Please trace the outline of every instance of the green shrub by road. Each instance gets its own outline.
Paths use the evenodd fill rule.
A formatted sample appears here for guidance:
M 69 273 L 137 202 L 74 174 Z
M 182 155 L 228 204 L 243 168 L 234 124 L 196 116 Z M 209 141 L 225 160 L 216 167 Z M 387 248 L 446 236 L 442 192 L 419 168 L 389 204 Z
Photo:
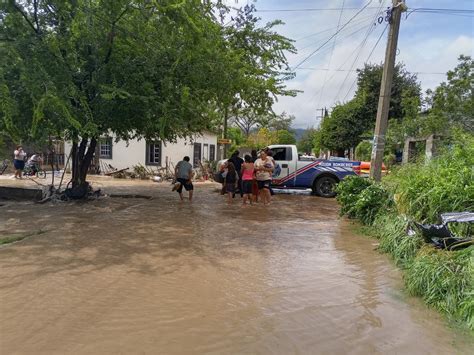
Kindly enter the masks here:
M 391 255 L 398 266 L 404 270 L 405 285 L 410 294 L 421 297 L 428 304 L 470 329 L 474 331 L 474 246 L 460 251 L 451 251 L 439 250 L 423 242 L 419 235 L 407 236 L 408 221 L 416 221 L 422 223 L 435 223 L 439 221 L 439 214 L 448 212 L 474 211 L 474 139 L 472 135 L 462 134 L 446 148 L 445 152 L 427 164 L 409 164 L 398 169 L 378 183 L 359 177 L 351 177 L 344 180 L 337 187 L 337 199 L 341 206 L 340 213 L 351 218 L 356 218 L 369 227 L 370 233 L 380 240 L 379 250 Z

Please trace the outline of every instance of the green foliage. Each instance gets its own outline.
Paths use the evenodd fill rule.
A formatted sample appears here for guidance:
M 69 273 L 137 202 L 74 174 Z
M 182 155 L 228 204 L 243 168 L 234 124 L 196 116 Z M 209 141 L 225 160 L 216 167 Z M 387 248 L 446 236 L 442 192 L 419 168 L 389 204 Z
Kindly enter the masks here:
M 367 141 L 362 141 L 356 146 L 355 151 L 355 156 L 356 160 L 363 161 L 370 161 L 371 157 L 372 150 L 372 146 L 371 142 Z
M 474 330 L 474 305 L 473 301 L 474 289 L 474 247 L 455 252 L 447 252 L 435 249 L 426 245 L 419 252 L 410 266 L 406 271 L 405 278 L 405 282 L 408 289 L 411 294 L 422 297 L 427 304 L 432 306 L 453 318 L 462 321 L 472 330 Z
M 321 125 L 321 135 L 320 142 L 321 148 L 336 151 L 340 151 L 354 147 L 366 137 L 368 131 L 373 130 L 377 110 L 383 66 L 366 64 L 364 68 L 358 70 L 358 87 L 354 98 L 346 103 L 337 104 L 333 109 L 330 116 L 324 119 Z M 401 121 L 407 113 L 418 112 L 420 105 L 420 87 L 416 76 L 407 71 L 402 64 L 398 64 L 395 68 L 389 114 L 389 118 Z
M 311 153 L 313 150 L 313 142 L 317 131 L 316 130 L 311 128 L 312 129 L 307 129 L 303 134 L 299 141 L 297 143 L 297 148 L 299 152 L 304 153 Z
M 294 144 L 296 143 L 296 139 L 294 133 L 290 131 L 283 129 L 275 131 L 275 143 L 272 144 Z
M 341 213 L 353 218 L 357 218 L 363 223 L 372 225 L 370 233 L 380 240 L 379 250 L 390 254 L 398 265 L 404 269 L 406 286 L 411 294 L 421 296 L 428 304 L 474 331 L 474 247 L 458 251 L 438 250 L 431 246 L 426 245 L 420 235 L 408 236 L 406 231 L 409 219 L 424 222 L 437 222 L 439 213 L 455 211 L 474 211 L 474 136 L 467 133 L 457 133 L 442 155 L 426 164 L 421 163 L 404 166 L 385 178 L 382 185 L 372 183 L 368 180 L 358 177 L 347 177 L 337 187 L 337 199 L 341 206 Z M 394 199 L 398 212 L 393 207 Z
M 371 225 L 379 213 L 387 213 L 393 205 L 393 201 L 389 193 L 381 184 L 373 183 L 365 189 L 360 192 L 356 199 L 356 202 L 352 210 L 356 217 L 364 224 Z
M 227 137 L 232 140 L 231 141 L 231 145 L 229 151 L 228 149 L 228 154 L 230 154 L 237 149 L 246 142 L 246 140 L 240 128 L 234 127 L 229 127 L 227 133 Z
M 263 127 L 265 128 L 260 128 L 257 132 L 250 134 L 245 144 L 249 147 L 255 149 L 261 149 L 277 142 L 275 142 L 276 137 L 275 132 L 271 131 L 267 128 Z
M 336 105 L 333 109 L 330 116 L 324 119 L 321 125 L 321 143 L 323 148 L 335 151 L 348 149 L 355 146 L 359 143 L 361 134 L 365 132 L 367 129 L 366 125 L 361 123 L 365 119 L 361 106 L 362 101 L 356 98 L 345 104 Z
M 355 205 L 361 193 L 370 186 L 372 185 L 371 181 L 365 178 L 354 175 L 355 176 L 349 176 L 344 179 L 337 185 L 336 190 L 337 194 L 336 198 L 340 205 L 340 215 L 346 215 L 351 218 L 355 218 L 356 216 Z
M 408 267 L 415 257 L 423 242 L 421 237 L 417 235 L 411 236 L 406 235 L 408 220 L 393 213 L 383 213 L 378 215 L 373 224 L 376 236 L 380 239 L 379 251 L 380 250 L 391 255 L 397 264 L 402 267 Z
M 227 119 L 235 108 L 244 108 L 259 115 L 269 113 L 277 95 L 296 95 L 295 91 L 286 89 L 284 81 L 292 77 L 285 55 L 295 51 L 292 41 L 278 34 L 274 29 L 282 22 L 274 21 L 262 26 L 254 15 L 254 6 L 245 6 L 224 26 L 217 16 L 225 17 L 229 9 L 220 2 L 194 0 L 180 1 L 117 0 L 111 1 L 96 0 L 36 1 L 34 7 L 29 0 L 1 2 L 0 15 L 0 129 L 16 140 L 41 139 L 53 135 L 72 140 L 74 148 L 83 140 L 73 156 L 73 181 L 85 181 L 96 139 L 104 134 L 113 134 L 120 139 L 144 138 L 171 141 L 220 126 L 223 116 Z
M 425 127 L 425 131 L 432 133 L 442 133 L 446 134 L 452 127 L 459 127 L 469 132 L 474 133 L 474 91 L 472 87 L 474 80 L 474 60 L 469 56 L 461 55 L 458 60 L 459 62 L 455 68 L 447 73 L 447 81 L 438 86 L 434 92 L 429 92 L 427 100 L 430 107 L 428 118 L 424 123 Z
M 459 134 L 456 139 L 446 151 L 435 159 L 426 164 L 409 164 L 402 167 L 386 178 L 385 184 L 389 185 L 395 195 L 396 204 L 400 213 L 407 215 L 411 218 L 421 222 L 428 222 L 433 223 L 437 222 L 439 213 L 461 211 L 474 211 L 474 172 L 472 168 L 474 164 L 474 136 L 467 134 Z

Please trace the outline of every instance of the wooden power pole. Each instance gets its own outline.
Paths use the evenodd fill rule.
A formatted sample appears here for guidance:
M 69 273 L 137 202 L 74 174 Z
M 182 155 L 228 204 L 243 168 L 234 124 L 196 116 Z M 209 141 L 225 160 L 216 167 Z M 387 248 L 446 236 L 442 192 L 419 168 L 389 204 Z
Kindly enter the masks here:
M 381 86 L 377 112 L 373 146 L 372 151 L 371 158 L 370 177 L 377 181 L 381 180 L 382 167 L 385 144 L 385 138 L 388 122 L 388 116 L 390 105 L 392 83 L 397 47 L 398 38 L 400 25 L 401 15 L 407 8 L 403 0 L 392 0 L 392 6 L 390 20 L 390 26 L 383 70 Z

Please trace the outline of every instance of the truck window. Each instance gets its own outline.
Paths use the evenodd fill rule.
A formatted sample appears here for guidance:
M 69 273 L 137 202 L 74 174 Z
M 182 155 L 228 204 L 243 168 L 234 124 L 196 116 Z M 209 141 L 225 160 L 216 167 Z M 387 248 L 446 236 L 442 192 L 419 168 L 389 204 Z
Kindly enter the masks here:
M 272 150 L 274 154 L 273 156 L 274 160 L 279 161 L 291 161 L 292 159 L 292 152 L 291 148 L 287 147 L 282 147 L 278 148 L 273 148 Z

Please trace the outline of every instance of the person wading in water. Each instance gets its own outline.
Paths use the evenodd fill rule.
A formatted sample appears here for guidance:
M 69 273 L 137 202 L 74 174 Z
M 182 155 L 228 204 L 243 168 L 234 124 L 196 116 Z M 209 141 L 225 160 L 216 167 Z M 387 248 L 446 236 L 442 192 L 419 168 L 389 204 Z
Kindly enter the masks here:
M 269 157 L 267 155 L 265 151 L 260 151 L 260 158 L 256 160 L 255 165 L 256 177 L 260 195 L 261 199 L 265 205 L 270 204 L 271 200 L 270 186 L 272 179 L 272 174 L 274 167 L 273 160 Z
M 182 192 L 183 186 L 189 193 L 189 201 L 192 202 L 193 194 L 193 183 L 192 185 L 193 170 L 192 165 L 189 163 L 190 159 L 188 156 L 185 156 L 182 161 L 178 162 L 175 168 L 175 175 L 177 182 L 173 187 L 173 191 L 178 191 L 179 195 L 182 202 L 184 200 Z
M 250 155 L 245 155 L 245 161 L 242 165 L 242 179 L 243 201 L 243 206 L 245 206 L 247 201 L 249 201 L 251 205 L 254 199 L 253 197 L 252 190 L 254 180 L 254 175 L 255 173 L 254 164 Z

